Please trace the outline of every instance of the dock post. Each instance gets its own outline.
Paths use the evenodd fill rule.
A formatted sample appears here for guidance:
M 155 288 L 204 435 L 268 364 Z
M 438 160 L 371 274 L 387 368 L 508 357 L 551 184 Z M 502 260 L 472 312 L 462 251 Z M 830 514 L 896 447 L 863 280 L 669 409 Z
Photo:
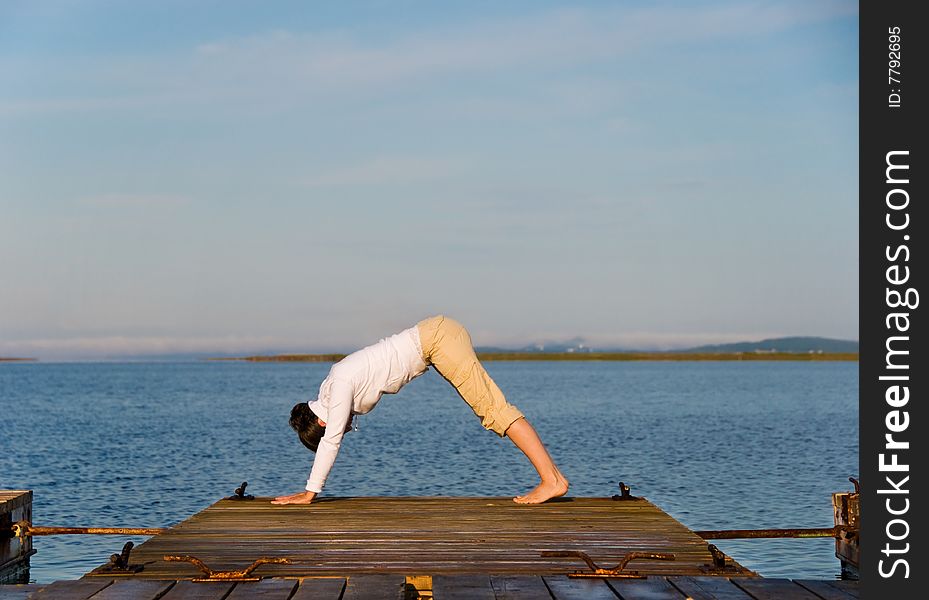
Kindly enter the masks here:
M 12 526 L 19 521 L 32 521 L 32 503 L 33 495 L 31 490 L 0 490 L 0 584 L 13 583 L 28 583 L 29 577 L 29 558 L 34 553 L 31 537 L 19 538 L 13 535 Z
M 836 557 L 841 561 L 841 578 L 858 580 L 859 576 L 860 541 L 859 537 L 860 503 L 859 505 L 860 492 L 859 483 L 853 478 L 849 478 L 855 486 L 855 492 L 832 493 L 832 502 L 834 510 L 834 522 L 836 526 L 844 526 L 850 529 L 836 534 L 835 549 Z

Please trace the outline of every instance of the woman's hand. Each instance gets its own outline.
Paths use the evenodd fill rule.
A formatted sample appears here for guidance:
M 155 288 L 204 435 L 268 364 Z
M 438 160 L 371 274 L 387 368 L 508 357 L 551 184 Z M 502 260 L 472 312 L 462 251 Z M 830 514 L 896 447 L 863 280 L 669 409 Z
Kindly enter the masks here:
M 306 491 L 285 496 L 280 496 L 271 501 L 271 504 L 281 505 L 292 504 L 310 504 L 316 496 L 316 492 Z

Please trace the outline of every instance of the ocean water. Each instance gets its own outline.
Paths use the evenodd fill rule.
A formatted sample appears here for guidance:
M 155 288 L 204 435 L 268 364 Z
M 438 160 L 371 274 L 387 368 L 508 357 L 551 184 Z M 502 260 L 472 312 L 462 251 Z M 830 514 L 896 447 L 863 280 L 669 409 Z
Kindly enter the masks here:
M 485 366 L 512 402 L 526 414 L 572 485 L 569 496 L 610 496 L 621 480 L 692 529 L 832 527 L 831 492 L 851 490 L 848 476 L 858 476 L 858 364 L 851 362 L 489 362 Z M 194 362 L 186 363 L 0 363 L 0 489 L 33 489 L 35 525 L 170 527 L 232 492 L 241 482 L 248 481 L 248 492 L 262 497 L 301 491 L 313 459 L 286 424 L 293 403 L 313 398 L 329 364 Z M 385 395 L 374 411 L 358 419 L 359 430 L 348 434 L 325 491 L 328 495 L 416 495 L 493 496 L 521 494 L 535 484 L 533 468 L 509 441 L 488 433 L 446 382 L 432 370 L 394 395 Z M 741 563 L 767 577 L 831 579 L 840 576 L 832 539 L 721 540 L 714 543 Z M 139 545 L 145 537 L 89 536 L 35 537 L 31 576 L 38 583 L 77 578 L 104 562 L 129 539 Z

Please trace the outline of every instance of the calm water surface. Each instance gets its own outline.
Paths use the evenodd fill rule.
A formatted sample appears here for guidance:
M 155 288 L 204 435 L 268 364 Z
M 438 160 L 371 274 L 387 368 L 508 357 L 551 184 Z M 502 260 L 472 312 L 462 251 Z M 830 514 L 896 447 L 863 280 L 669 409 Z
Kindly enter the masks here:
M 485 365 L 510 400 L 528 416 L 571 483 L 573 496 L 609 496 L 621 480 L 692 529 L 832 527 L 831 492 L 851 490 L 847 477 L 858 475 L 858 364 L 850 362 L 492 362 Z M 302 491 L 312 458 L 286 426 L 290 408 L 297 401 L 314 397 L 329 364 L 228 363 L 0 364 L 0 489 L 34 489 L 34 521 L 36 525 L 161 527 L 173 525 L 229 494 L 244 480 L 251 494 L 266 496 Z M 510 443 L 484 431 L 469 409 L 437 374 L 430 371 L 359 419 L 359 431 L 348 434 L 325 491 L 329 495 L 516 495 L 534 485 L 532 467 Z M 719 541 L 715 543 L 742 564 L 768 577 L 832 579 L 840 573 L 832 539 Z M 138 544 L 146 539 L 105 536 L 36 537 L 31 577 L 39 583 L 76 578 L 106 561 L 129 539 Z

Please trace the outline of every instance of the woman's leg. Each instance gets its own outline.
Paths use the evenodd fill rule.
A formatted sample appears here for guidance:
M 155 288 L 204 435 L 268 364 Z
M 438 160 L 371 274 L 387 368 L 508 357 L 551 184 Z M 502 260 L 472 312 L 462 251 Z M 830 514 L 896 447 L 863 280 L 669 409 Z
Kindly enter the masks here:
M 525 418 L 521 418 L 510 425 L 505 434 L 527 457 L 540 476 L 541 483 L 525 495 L 514 497 L 516 503 L 531 504 L 544 502 L 552 498 L 563 496 L 567 491 L 570 484 L 554 463 L 535 430 Z
M 483 426 L 502 436 L 506 435 L 527 457 L 538 473 L 541 481 L 538 486 L 525 495 L 514 498 L 517 503 L 540 503 L 552 498 L 564 495 L 568 488 L 568 481 L 556 467 L 535 430 L 516 407 L 508 403 L 503 394 L 477 359 L 469 334 L 460 324 L 451 319 L 442 317 L 420 323 L 421 342 L 426 363 L 433 365 L 440 374 L 453 385 L 462 398 L 481 419 Z

